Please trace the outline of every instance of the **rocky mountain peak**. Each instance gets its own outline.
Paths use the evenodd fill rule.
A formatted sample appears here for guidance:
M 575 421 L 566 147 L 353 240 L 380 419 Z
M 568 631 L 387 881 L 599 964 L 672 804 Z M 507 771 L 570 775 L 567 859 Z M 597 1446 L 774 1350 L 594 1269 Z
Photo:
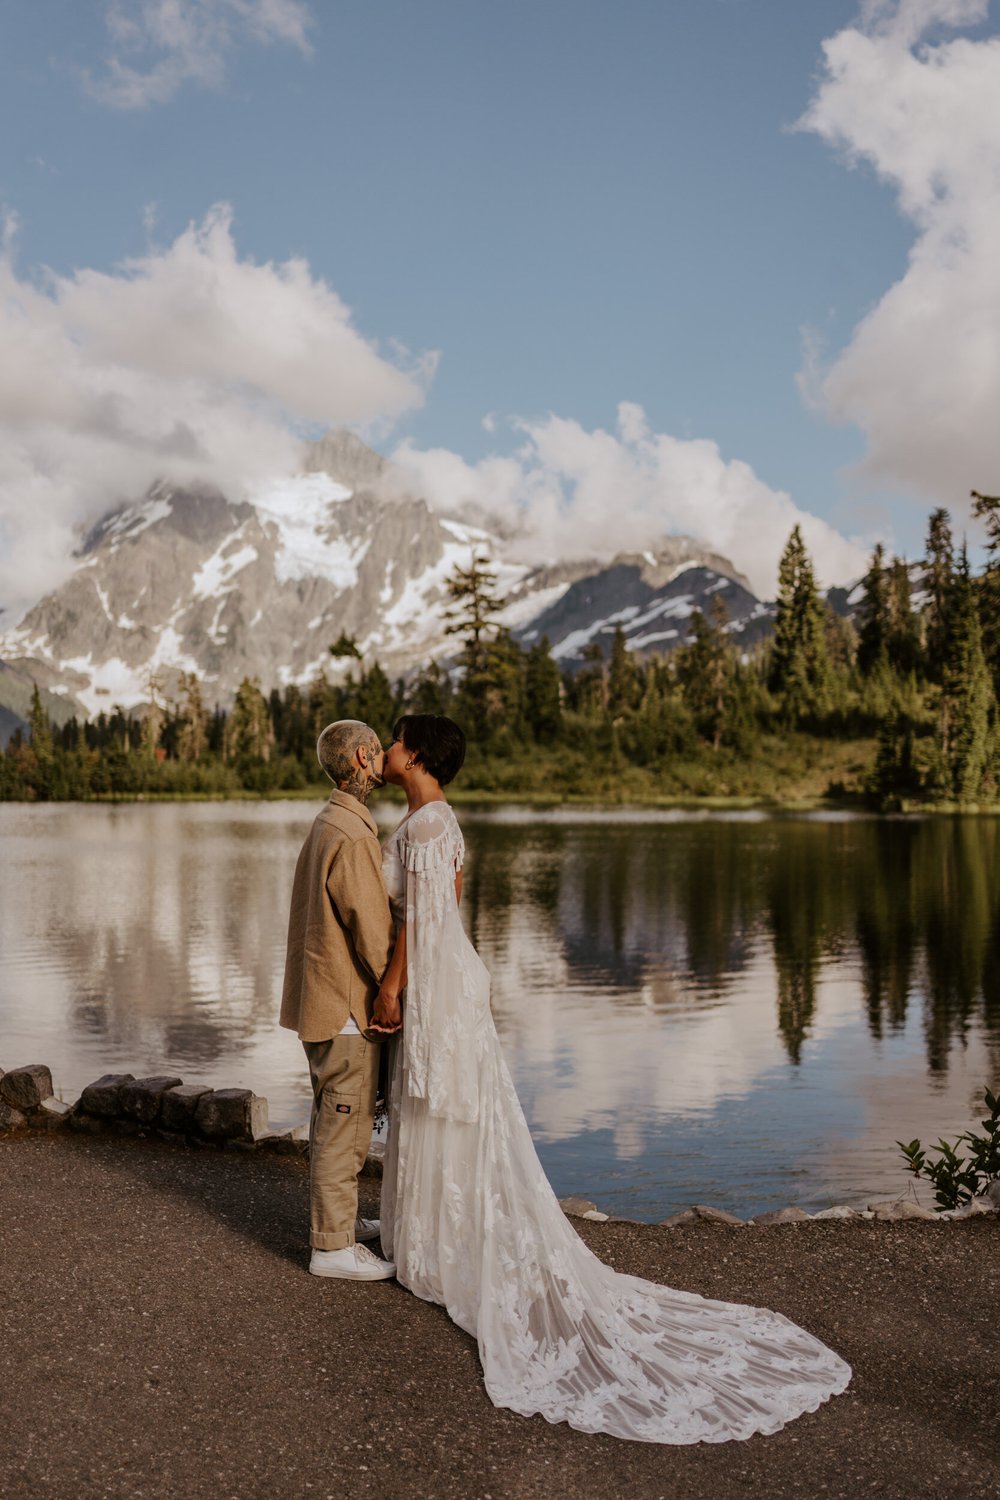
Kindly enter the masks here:
M 353 492 L 364 490 L 377 492 L 384 481 L 390 466 L 387 459 L 370 448 L 353 433 L 345 429 L 336 429 L 306 447 L 303 466 L 306 473 L 324 473 Z
M 243 677 L 256 677 L 264 687 L 307 684 L 319 674 L 346 670 L 331 659 L 328 645 L 344 633 L 356 639 L 367 661 L 378 659 L 391 675 L 405 673 L 455 649 L 443 630 L 448 578 L 477 549 L 488 553 L 497 571 L 498 592 L 508 600 L 502 621 L 526 643 L 548 633 L 558 658 L 571 668 L 589 643 L 607 644 L 620 623 L 633 651 L 668 650 L 685 640 L 691 613 L 722 588 L 735 631 L 755 633 L 769 621 L 734 564 L 688 537 L 666 537 L 649 552 L 532 568 L 516 560 L 509 540 L 489 527 L 440 514 L 393 479 L 392 465 L 350 432 L 336 430 L 306 450 L 301 472 L 262 485 L 238 503 L 208 485 L 155 483 L 140 500 L 111 508 L 83 539 L 75 572 L 0 639 L 0 657 L 23 679 L 33 680 L 87 713 L 146 702 L 154 677 L 162 692 L 175 692 L 183 673 L 197 673 L 210 700 L 229 702 Z

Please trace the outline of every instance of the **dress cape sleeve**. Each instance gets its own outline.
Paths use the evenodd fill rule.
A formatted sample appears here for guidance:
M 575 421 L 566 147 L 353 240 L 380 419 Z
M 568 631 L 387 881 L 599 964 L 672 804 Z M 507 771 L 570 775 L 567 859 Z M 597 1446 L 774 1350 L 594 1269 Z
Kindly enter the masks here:
M 463 929 L 455 894 L 455 877 L 464 857 L 464 841 L 451 811 L 431 805 L 414 812 L 402 833 L 399 851 L 406 873 L 406 932 L 407 974 L 403 1036 L 408 1092 L 426 1101 L 430 1115 L 467 1122 L 478 1118 L 479 1100 L 476 1031 L 482 1016 L 481 996 L 470 990 L 470 948 Z
M 407 872 L 421 874 L 437 871 L 450 864 L 454 875 L 460 870 L 464 857 L 464 841 L 453 815 L 436 809 L 432 803 L 412 814 L 403 830 L 400 842 L 400 856 Z

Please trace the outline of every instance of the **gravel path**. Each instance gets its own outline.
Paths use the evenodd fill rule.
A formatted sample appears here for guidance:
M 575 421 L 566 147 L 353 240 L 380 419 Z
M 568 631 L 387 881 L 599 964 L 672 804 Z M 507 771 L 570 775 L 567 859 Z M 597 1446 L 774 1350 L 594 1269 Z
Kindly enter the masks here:
M 588 1436 L 493 1408 L 483 1390 L 476 1347 L 439 1308 L 422 1303 L 393 1282 L 369 1285 L 317 1280 L 306 1275 L 307 1182 L 300 1160 L 181 1150 L 152 1142 L 58 1135 L 0 1139 L 0 1494 L 7 1500 L 89 1500 L 93 1497 L 237 1500 L 362 1497 L 396 1500 L 525 1500 L 531 1497 L 811 1497 L 1000 1495 L 997 1417 L 1000 1410 L 1000 1223 L 991 1217 L 959 1224 L 830 1222 L 752 1229 L 701 1223 L 674 1229 L 618 1223 L 578 1225 L 589 1244 L 614 1267 L 718 1298 L 767 1305 L 803 1324 L 851 1361 L 856 1374 L 848 1393 L 772 1436 L 716 1446 L 673 1448 Z M 376 1209 L 377 1183 L 371 1183 L 363 1212 Z

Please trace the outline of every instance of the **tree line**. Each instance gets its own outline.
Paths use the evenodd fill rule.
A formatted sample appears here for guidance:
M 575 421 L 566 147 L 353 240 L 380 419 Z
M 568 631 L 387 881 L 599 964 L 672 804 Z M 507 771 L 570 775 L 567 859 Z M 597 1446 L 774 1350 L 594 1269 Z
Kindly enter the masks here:
M 35 690 L 27 733 L 15 732 L 0 760 L 0 799 L 71 799 L 146 794 L 228 795 L 303 791 L 321 782 L 313 748 L 322 725 L 341 717 L 363 718 L 384 735 L 403 711 L 449 713 L 465 726 L 471 746 L 463 783 L 467 790 L 588 794 L 615 797 L 771 791 L 777 795 L 808 765 L 847 766 L 847 776 L 830 773 L 825 790 L 888 808 L 922 800 L 966 805 L 994 803 L 1000 793 L 1000 499 L 974 493 L 975 512 L 986 522 L 987 554 L 983 571 L 973 576 L 964 543 L 956 547 L 949 513 L 941 507 L 930 515 L 924 559 L 914 566 L 876 546 L 862 584 L 855 623 L 822 599 L 799 527 L 793 529 L 781 558 L 774 635 L 748 649 L 741 644 L 718 593 L 691 617 L 687 640 L 667 656 L 635 657 L 619 626 L 607 654 L 596 640 L 585 647 L 576 671 L 561 669 L 546 637 L 523 647 L 500 622 L 503 605 L 489 560 L 475 555 L 449 579 L 446 626 L 458 649 L 449 667 L 433 662 L 411 678 L 392 682 L 377 661 L 363 661 L 354 641 L 343 635 L 329 648 L 339 676 L 265 691 L 254 678 L 242 681 L 231 707 L 208 706 L 202 681 L 188 674 L 170 700 L 151 678 L 142 716 L 115 709 L 87 721 L 50 722 Z

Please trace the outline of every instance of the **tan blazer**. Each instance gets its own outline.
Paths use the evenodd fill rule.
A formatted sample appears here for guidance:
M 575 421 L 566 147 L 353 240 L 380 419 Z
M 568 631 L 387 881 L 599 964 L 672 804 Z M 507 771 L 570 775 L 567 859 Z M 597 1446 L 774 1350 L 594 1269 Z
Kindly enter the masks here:
M 293 883 L 280 1026 L 296 1031 L 302 1041 L 325 1041 L 339 1034 L 351 1015 L 363 1030 L 370 1022 L 373 1002 L 393 948 L 393 926 L 383 878 L 376 825 L 365 807 L 356 799 L 335 789 L 312 825 L 298 859 Z

